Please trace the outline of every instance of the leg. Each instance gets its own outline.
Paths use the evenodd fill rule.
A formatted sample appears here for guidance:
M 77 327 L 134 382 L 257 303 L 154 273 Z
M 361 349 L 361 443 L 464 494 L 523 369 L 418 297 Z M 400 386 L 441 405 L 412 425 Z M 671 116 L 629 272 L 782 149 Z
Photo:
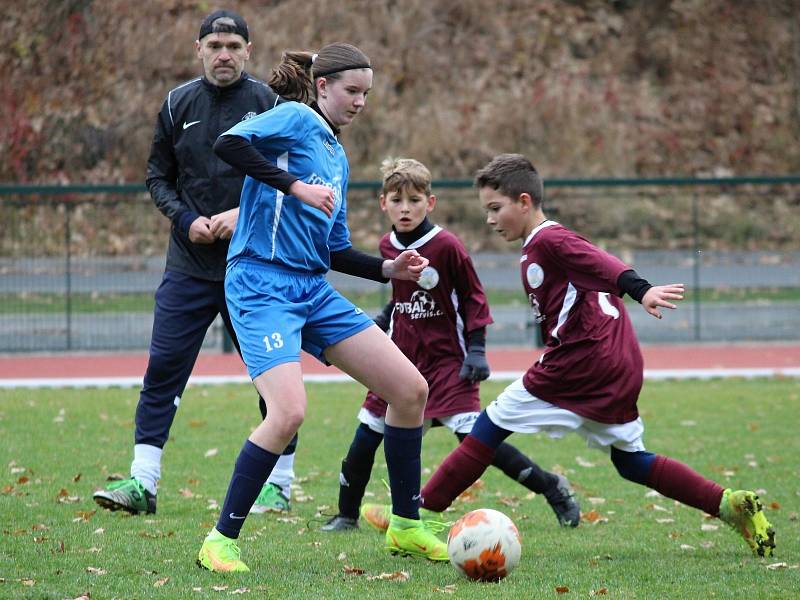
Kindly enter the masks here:
M 251 512 L 255 513 L 276 512 L 285 512 L 290 510 L 291 485 L 294 479 L 294 461 L 298 438 L 297 433 L 279 459 L 252 508 Z M 227 331 L 237 351 L 241 355 L 241 351 L 237 335 L 231 321 L 223 291 L 217 299 L 220 315 Z M 261 413 L 262 421 L 266 418 L 267 407 L 263 397 L 259 395 L 259 409 Z
M 347 454 L 341 465 L 338 505 L 338 514 L 321 527 L 321 531 L 338 531 L 356 528 L 359 515 L 359 511 L 366 487 L 370 478 L 376 452 L 383 439 L 383 434 L 374 431 L 362 422 L 357 429 Z
M 195 363 L 207 331 L 217 314 L 214 296 L 222 287 L 220 283 L 201 280 L 178 273 L 167 271 L 155 295 L 155 309 L 148 364 L 135 416 L 136 427 L 135 434 L 134 459 L 131 466 L 131 479 L 116 483 L 96 493 L 93 497 L 97 503 L 112 510 L 125 510 L 134 514 L 141 512 L 155 513 L 156 482 L 160 477 L 161 455 L 185 387 Z
M 385 420 L 384 447 L 392 496 L 392 513 L 390 525 L 386 532 L 386 546 L 391 552 L 424 557 L 436 561 L 448 561 L 447 546 L 419 519 L 421 448 L 423 413 L 428 390 L 426 381 L 413 365 L 379 328 L 372 326 L 327 348 L 325 354 L 328 361 L 345 371 L 386 401 L 389 405 Z
M 510 478 L 518 482 L 531 491 L 544 496 L 555 513 L 560 525 L 567 527 L 577 527 L 580 521 L 580 507 L 575 499 L 574 494 L 565 476 L 543 470 L 540 466 L 527 457 L 514 446 L 506 442 L 501 442 L 496 451 L 491 465 L 501 470 Z M 462 433 L 457 433 L 460 442 L 467 436 Z
M 670 498 L 718 517 L 739 531 L 753 551 L 760 556 L 770 556 L 775 546 L 775 532 L 765 517 L 758 496 L 752 492 L 727 490 L 696 472 L 686 465 L 673 459 L 643 451 L 627 452 L 611 446 L 611 459 L 621 476 L 630 481 L 649 487 Z
M 461 444 L 448 455 L 422 490 L 423 507 L 440 513 L 451 505 L 454 500 L 479 478 L 494 459 L 496 450 L 511 432 L 495 425 L 484 410 L 478 418 L 470 434 L 465 437 Z

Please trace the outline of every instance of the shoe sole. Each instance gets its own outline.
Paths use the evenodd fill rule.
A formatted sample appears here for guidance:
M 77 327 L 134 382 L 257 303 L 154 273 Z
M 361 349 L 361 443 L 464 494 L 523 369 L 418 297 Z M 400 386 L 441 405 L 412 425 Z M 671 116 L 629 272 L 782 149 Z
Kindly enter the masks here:
M 291 512 L 290 509 L 280 509 L 272 507 L 268 507 L 261 505 L 253 505 L 250 510 L 250 514 L 256 514 L 273 513 L 278 514 L 287 513 Z
M 424 553 L 410 550 L 403 549 L 393 546 L 385 546 L 385 548 L 394 556 L 412 557 L 419 558 L 424 558 L 433 562 L 440 562 L 449 561 L 449 556 L 441 557 L 433 557 Z
M 143 510 L 139 510 L 129 506 L 119 503 L 113 499 L 98 495 L 93 496 L 93 498 L 98 505 L 113 512 L 120 511 L 124 511 L 133 515 L 137 515 L 143 512 L 146 514 L 155 514 L 155 511 Z

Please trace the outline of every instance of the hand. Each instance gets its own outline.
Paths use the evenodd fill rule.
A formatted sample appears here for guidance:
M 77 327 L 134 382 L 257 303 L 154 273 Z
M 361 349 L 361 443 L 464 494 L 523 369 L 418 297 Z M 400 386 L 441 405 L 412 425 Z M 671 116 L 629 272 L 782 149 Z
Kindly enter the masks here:
M 383 273 L 387 278 L 404 280 L 419 281 L 422 272 L 429 263 L 428 259 L 420 256 L 416 250 L 406 250 L 393 260 L 388 260 L 384 262 L 383 269 Z
M 658 309 L 659 307 L 673 309 L 678 307 L 668 300 L 682 300 L 684 297 L 684 284 L 680 284 L 672 284 L 660 286 L 653 286 L 646 292 L 641 301 L 642 305 L 647 312 L 658 319 L 662 319 L 662 314 Z
M 290 194 L 294 196 L 306 204 L 323 211 L 329 217 L 331 217 L 334 205 L 334 193 L 332 189 L 324 185 L 310 184 L 297 180 L 290 186 L 289 190 Z
M 211 220 L 205 216 L 200 216 L 191 223 L 188 234 L 189 239 L 192 243 L 206 245 L 211 244 L 215 241 L 215 237 L 211 230 Z
M 211 216 L 211 223 L 210 228 L 212 233 L 216 239 L 226 240 L 230 239 L 236 227 L 239 213 L 239 207 Z
M 473 347 L 469 348 L 459 373 L 459 377 L 468 381 L 473 384 L 487 379 L 490 374 L 490 369 L 485 354 L 485 348 L 481 347 L 480 348 Z

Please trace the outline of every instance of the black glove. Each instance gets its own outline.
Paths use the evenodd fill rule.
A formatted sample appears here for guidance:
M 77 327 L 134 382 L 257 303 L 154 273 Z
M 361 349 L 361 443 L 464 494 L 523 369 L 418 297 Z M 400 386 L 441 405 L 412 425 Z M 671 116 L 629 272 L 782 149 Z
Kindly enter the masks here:
M 469 347 L 465 358 L 459 373 L 459 377 L 474 383 L 487 379 L 490 374 L 490 369 L 485 354 L 485 347 Z
M 490 369 L 486 358 L 485 349 L 485 328 L 480 328 L 469 333 L 467 353 L 459 373 L 459 377 L 474 383 L 487 379 L 490 374 Z

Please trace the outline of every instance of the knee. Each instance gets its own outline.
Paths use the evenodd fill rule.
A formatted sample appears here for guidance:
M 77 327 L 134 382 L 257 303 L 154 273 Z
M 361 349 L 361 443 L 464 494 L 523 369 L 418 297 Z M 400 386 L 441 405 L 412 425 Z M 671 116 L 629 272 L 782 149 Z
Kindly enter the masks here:
M 625 452 L 612 447 L 611 450 L 611 460 L 620 475 L 627 480 L 644 485 L 646 484 L 652 463 L 655 458 L 654 454 L 645 451 L 631 452 Z
M 429 390 L 427 382 L 421 374 L 417 378 L 416 382 L 408 387 L 408 397 L 407 401 L 408 405 L 420 410 L 423 411 L 427 401 Z
M 268 418 L 274 418 L 274 426 L 276 431 L 279 432 L 280 437 L 291 440 L 287 443 L 291 443 L 304 420 L 305 414 L 305 410 L 301 407 L 292 407 L 287 410 L 281 411 L 279 415 L 277 411 L 268 413 Z

